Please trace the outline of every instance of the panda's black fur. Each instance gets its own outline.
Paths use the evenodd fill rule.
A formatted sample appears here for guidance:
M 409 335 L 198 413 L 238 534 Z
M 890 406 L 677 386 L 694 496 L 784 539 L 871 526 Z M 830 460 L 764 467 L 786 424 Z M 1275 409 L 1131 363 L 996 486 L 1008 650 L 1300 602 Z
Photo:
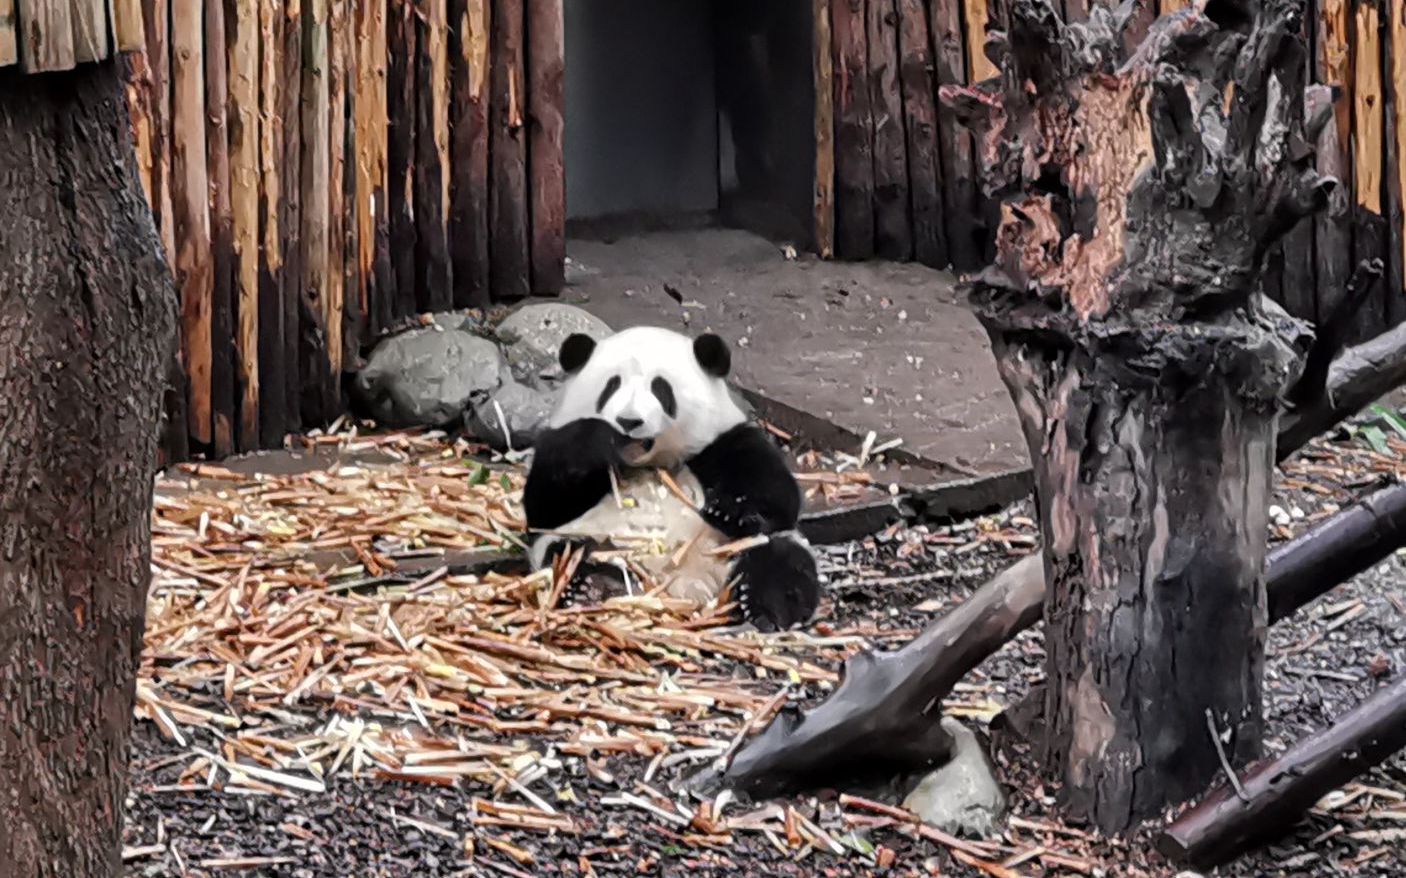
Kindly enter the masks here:
M 523 497 L 528 526 L 534 533 L 562 528 L 615 500 L 612 474 L 662 467 L 691 476 L 703 494 L 698 514 L 719 543 L 766 535 L 771 538 L 736 555 L 727 567 L 745 620 L 763 631 L 787 629 L 809 621 L 818 606 L 820 589 L 814 554 L 797 530 L 802 504 L 801 490 L 782 453 L 761 427 L 747 419 L 730 396 L 724 380 L 730 368 L 730 352 L 719 336 L 707 334 L 693 340 L 669 330 L 644 327 L 625 330 L 598 343 L 581 334 L 568 338 L 558 354 L 568 381 L 550 426 L 537 437 Z M 579 536 L 554 542 L 552 556 L 565 547 L 596 542 Z

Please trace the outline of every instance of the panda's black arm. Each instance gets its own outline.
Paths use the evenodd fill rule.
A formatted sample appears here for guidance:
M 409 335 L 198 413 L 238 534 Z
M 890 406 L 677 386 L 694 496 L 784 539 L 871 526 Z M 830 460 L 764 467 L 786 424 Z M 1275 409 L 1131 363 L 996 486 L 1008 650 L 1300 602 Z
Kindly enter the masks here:
M 611 491 L 610 469 L 617 461 L 623 436 L 606 421 L 587 417 L 541 433 L 534 443 L 533 458 L 524 489 L 523 498 L 528 527 L 534 530 L 550 530 L 566 524 L 586 513 Z
M 706 504 L 701 513 L 708 523 L 732 539 L 791 530 L 798 524 L 801 508 L 800 488 L 781 451 L 760 427 L 746 422 L 721 435 L 687 464 L 704 491 Z

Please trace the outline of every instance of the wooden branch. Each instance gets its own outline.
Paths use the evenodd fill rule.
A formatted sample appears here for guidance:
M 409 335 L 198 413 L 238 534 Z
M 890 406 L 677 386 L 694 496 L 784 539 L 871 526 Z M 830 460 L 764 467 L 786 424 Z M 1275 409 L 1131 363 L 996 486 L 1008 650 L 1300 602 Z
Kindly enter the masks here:
M 240 391 L 238 402 L 239 419 L 235 445 L 243 452 L 259 446 L 259 322 L 260 318 L 259 285 L 259 167 L 261 137 L 259 96 L 260 22 L 258 0 L 235 0 L 230 6 L 231 15 L 227 22 L 229 57 L 229 162 L 234 301 L 238 317 L 235 335 L 235 379 Z
M 533 294 L 557 295 L 565 285 L 566 232 L 565 162 L 564 158 L 565 72 L 563 3 L 559 0 L 527 0 L 527 73 L 530 128 L 528 165 L 531 191 L 531 269 Z
M 833 38 L 831 12 L 832 0 L 813 0 L 813 70 L 815 97 L 814 132 L 816 153 L 813 201 L 813 245 L 817 254 L 824 260 L 834 256 L 834 184 L 835 170 L 834 61 L 832 51 Z
M 1274 840 L 1289 831 L 1302 813 L 1328 793 L 1406 747 L 1406 676 L 1383 688 L 1329 726 L 1298 743 L 1281 756 L 1253 767 L 1238 781 L 1244 792 L 1243 799 L 1229 785 L 1218 788 L 1199 804 L 1183 814 L 1157 838 L 1157 849 L 1170 859 L 1208 870 L 1255 846 Z
M 1377 337 L 1342 351 L 1329 367 L 1328 388 L 1314 398 L 1298 406 L 1282 419 L 1279 441 L 1281 448 L 1296 449 L 1372 403 L 1406 381 L 1406 325 L 1400 325 Z

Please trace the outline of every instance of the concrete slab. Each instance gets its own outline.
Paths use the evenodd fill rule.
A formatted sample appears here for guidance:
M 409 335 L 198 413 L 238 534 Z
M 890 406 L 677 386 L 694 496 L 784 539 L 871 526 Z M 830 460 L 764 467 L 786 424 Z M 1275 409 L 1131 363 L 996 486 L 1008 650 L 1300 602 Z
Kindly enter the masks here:
M 561 299 L 584 307 L 617 328 L 642 324 L 662 325 L 694 333 L 711 328 L 733 345 L 735 377 L 767 418 L 804 433 L 837 428 L 844 435 L 828 437 L 824 444 L 857 452 L 862 437 L 872 429 L 880 442 L 895 438 L 943 483 L 1028 470 L 1028 457 L 1009 396 L 998 376 L 984 331 L 956 293 L 952 275 L 914 264 L 826 262 L 803 253 L 791 260 L 773 243 L 744 231 L 694 228 L 657 231 L 605 239 L 575 239 L 568 241 L 568 286 Z

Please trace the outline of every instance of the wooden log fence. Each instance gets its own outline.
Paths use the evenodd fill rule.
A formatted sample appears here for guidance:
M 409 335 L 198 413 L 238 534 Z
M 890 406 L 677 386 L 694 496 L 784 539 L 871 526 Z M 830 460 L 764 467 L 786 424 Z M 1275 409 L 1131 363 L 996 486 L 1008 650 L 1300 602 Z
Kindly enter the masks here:
M 231 0 L 202 4 L 154 0 L 0 0 L 0 62 L 35 71 L 62 69 L 123 51 L 131 53 L 129 96 L 139 168 L 182 300 L 181 374 L 170 397 L 168 457 L 280 446 L 287 433 L 325 424 L 342 411 L 344 378 L 379 331 L 423 310 L 487 306 L 558 292 L 565 283 L 565 65 L 564 0 Z M 987 28 L 1000 26 L 1004 0 L 797 0 L 812 6 L 816 144 L 812 250 L 828 259 L 904 258 L 959 271 L 976 270 L 990 253 L 991 207 L 974 176 L 972 138 L 935 96 L 939 86 L 980 80 L 996 70 L 982 45 Z M 1373 256 L 1387 267 L 1358 312 L 1351 343 L 1406 319 L 1406 193 L 1406 0 L 1309 0 L 1310 79 L 1335 86 L 1339 100 L 1318 144 L 1319 168 L 1344 182 L 1327 213 L 1299 225 L 1267 259 L 1264 288 L 1293 314 L 1316 321 L 1344 298 L 1352 264 Z M 1135 33 L 1153 18 L 1205 0 L 1150 0 L 1133 17 Z M 1057 0 L 1066 18 L 1083 19 L 1092 0 Z

